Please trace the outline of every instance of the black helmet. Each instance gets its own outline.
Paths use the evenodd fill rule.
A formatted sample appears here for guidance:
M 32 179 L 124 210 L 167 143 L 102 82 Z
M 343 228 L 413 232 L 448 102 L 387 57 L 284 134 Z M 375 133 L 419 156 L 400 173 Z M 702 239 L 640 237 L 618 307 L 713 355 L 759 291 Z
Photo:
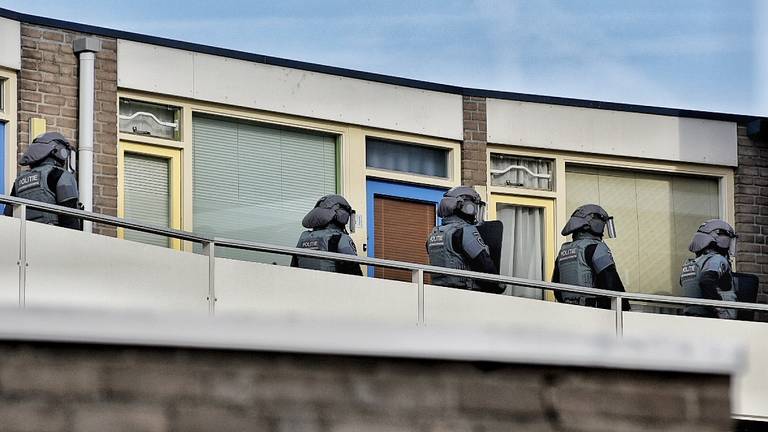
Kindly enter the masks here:
M 343 196 L 335 194 L 331 194 L 322 197 L 318 200 L 314 208 L 302 219 L 302 225 L 306 228 L 311 229 L 322 228 L 333 222 L 342 227 L 350 221 L 350 231 L 354 232 L 354 225 L 355 227 L 354 216 L 355 212 L 347 201 Z
M 577 208 L 572 214 L 571 217 L 561 232 L 562 235 L 568 235 L 583 230 L 585 230 L 595 235 L 602 237 L 606 226 L 608 226 L 608 237 L 612 238 L 616 238 L 615 228 L 613 221 L 613 217 L 609 215 L 601 206 L 594 204 L 587 204 Z
M 34 166 L 51 157 L 57 165 L 62 166 L 70 159 L 73 148 L 67 139 L 61 134 L 57 132 L 46 132 L 35 138 L 19 161 L 19 164 L 23 166 Z
M 723 251 L 728 251 L 731 255 L 735 254 L 736 239 L 738 236 L 732 226 L 726 222 L 720 219 L 710 219 L 701 224 L 694 235 L 689 246 L 690 252 L 698 253 L 704 250 L 711 245 L 713 245 Z
M 443 218 L 455 215 L 471 223 L 482 220 L 485 204 L 482 200 L 480 195 L 472 188 L 467 186 L 458 186 L 446 191 L 438 207 L 438 216 Z

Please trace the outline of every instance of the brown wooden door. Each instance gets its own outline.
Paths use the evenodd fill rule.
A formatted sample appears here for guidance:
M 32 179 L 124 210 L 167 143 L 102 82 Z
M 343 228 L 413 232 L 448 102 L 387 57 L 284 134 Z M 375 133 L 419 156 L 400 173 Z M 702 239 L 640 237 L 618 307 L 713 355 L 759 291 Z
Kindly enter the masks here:
M 375 257 L 379 258 L 423 264 L 429 263 L 425 245 L 427 239 L 436 222 L 436 209 L 434 203 L 426 203 L 376 195 L 374 199 L 375 225 L 374 224 Z M 374 277 L 406 281 L 411 281 L 411 271 L 385 268 L 376 268 Z M 432 279 L 426 274 L 424 279 L 427 283 Z

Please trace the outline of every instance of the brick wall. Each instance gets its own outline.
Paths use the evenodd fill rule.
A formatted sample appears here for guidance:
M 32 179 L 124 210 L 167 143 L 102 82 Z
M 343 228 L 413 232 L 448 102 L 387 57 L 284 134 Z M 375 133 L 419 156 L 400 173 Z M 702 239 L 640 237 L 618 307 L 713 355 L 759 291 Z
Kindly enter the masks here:
M 29 119 L 34 117 L 45 118 L 48 131 L 59 131 L 76 146 L 78 135 L 78 59 L 73 52 L 72 43 L 75 38 L 86 35 L 61 30 L 21 23 L 21 69 L 19 75 L 18 113 L 19 119 L 18 148 L 19 156 L 25 151 L 30 141 L 29 132 Z M 116 39 L 102 38 L 102 50 L 96 54 L 95 72 L 94 167 L 94 211 L 110 215 L 116 215 L 117 209 L 117 64 Z M 93 231 L 114 235 L 114 230 L 109 227 L 95 227 Z
M 251 352 L 2 342 L 0 348 L 0 422 L 4 431 L 236 431 L 355 432 L 359 431 L 416 432 L 464 431 L 469 432 L 570 430 L 575 431 L 718 431 L 730 429 L 729 379 L 723 376 L 479 364 L 430 360 L 408 360 Z
M 738 166 L 735 179 L 735 209 L 736 229 L 739 234 L 738 244 L 737 267 L 738 271 L 756 274 L 760 279 L 760 293 L 757 298 L 759 303 L 768 303 L 768 246 L 765 241 L 768 236 L 768 143 L 753 141 L 747 136 L 745 127 L 741 126 L 738 129 Z
M 482 97 L 477 97 L 463 96 L 463 120 L 464 140 L 462 144 L 461 161 L 461 177 L 463 185 L 474 186 L 485 186 L 487 182 L 486 166 L 487 132 L 486 99 Z

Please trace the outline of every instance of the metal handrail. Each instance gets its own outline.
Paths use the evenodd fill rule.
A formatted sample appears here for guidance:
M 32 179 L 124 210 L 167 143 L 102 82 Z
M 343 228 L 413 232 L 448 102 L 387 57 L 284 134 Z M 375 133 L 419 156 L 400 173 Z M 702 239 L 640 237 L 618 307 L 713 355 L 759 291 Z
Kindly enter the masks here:
M 655 303 L 703 306 L 759 311 L 768 311 L 768 304 L 749 303 L 649 294 L 622 292 L 535 280 L 427 265 L 376 258 L 313 250 L 248 241 L 205 236 L 184 231 L 139 222 L 121 218 L 4 195 L 0 195 L 0 203 L 22 206 L 80 218 L 91 221 L 194 242 L 217 247 L 225 247 L 235 249 L 328 259 L 367 265 L 405 270 L 421 274 L 419 283 L 423 285 L 423 273 L 436 273 L 545 290 L 561 291 L 610 298 L 620 305 L 621 300 L 628 300 Z M 213 247 L 208 253 L 213 258 Z
M 622 292 L 528 279 L 464 270 L 375 258 L 312 250 L 247 241 L 219 238 L 215 238 L 214 243 L 219 246 L 258 252 L 266 252 L 322 258 L 368 265 L 414 271 L 420 270 L 426 273 L 438 273 L 448 275 L 541 289 L 570 292 L 574 293 L 656 303 L 696 305 L 751 310 L 768 311 L 768 304 L 746 303 L 649 294 Z
M 205 243 L 213 241 L 213 238 L 185 231 L 143 223 L 127 219 L 57 205 L 5 195 L 0 195 L 0 203 L 9 204 L 16 206 L 24 205 L 29 208 L 47 211 L 58 214 L 63 215 L 73 216 L 79 219 L 105 224 L 118 227 L 131 229 L 147 233 L 163 235 L 169 237 L 200 243 Z

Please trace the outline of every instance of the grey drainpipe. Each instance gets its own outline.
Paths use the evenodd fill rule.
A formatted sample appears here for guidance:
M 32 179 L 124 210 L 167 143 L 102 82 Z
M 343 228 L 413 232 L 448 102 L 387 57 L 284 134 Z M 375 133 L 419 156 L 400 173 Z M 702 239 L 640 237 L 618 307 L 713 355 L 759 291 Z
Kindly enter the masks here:
M 91 37 L 84 37 L 73 40 L 73 51 L 79 58 L 79 87 L 78 164 L 78 179 L 80 199 L 86 211 L 93 211 L 93 142 L 95 83 L 95 53 L 101 51 L 101 40 Z M 83 227 L 84 232 L 92 232 L 92 222 L 84 220 Z

